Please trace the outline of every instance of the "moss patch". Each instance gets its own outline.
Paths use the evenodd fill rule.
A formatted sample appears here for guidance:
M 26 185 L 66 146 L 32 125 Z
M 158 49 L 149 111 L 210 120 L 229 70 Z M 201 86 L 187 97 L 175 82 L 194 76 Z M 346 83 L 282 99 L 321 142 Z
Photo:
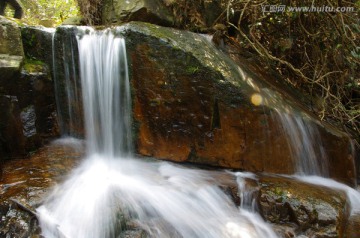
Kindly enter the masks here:
M 28 72 L 31 73 L 43 72 L 46 65 L 44 62 L 37 60 L 29 59 L 25 59 L 25 60 L 24 64 L 23 69 Z

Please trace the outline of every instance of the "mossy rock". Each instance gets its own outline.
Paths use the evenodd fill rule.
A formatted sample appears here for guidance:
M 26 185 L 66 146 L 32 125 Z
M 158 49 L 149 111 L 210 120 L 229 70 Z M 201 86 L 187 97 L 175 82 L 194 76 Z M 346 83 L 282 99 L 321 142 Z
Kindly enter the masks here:
M 261 187 L 259 191 L 259 206 L 263 217 L 268 221 L 279 224 L 297 224 L 299 232 L 306 235 L 315 233 L 315 237 L 343 237 L 344 230 L 346 225 L 347 219 L 350 213 L 350 205 L 344 192 L 322 186 L 309 184 L 291 178 L 262 176 L 258 181 Z
M 16 22 L 8 20 L 8 19 L 2 16 L 0 16 L 0 54 L 5 54 L 15 56 L 24 56 L 20 29 Z
M 53 46 L 52 48 L 53 36 L 55 30 L 50 28 L 29 26 L 25 26 L 21 28 L 22 39 L 24 47 L 24 51 L 27 58 L 34 61 L 31 63 L 37 64 L 38 61 L 42 61 L 43 63 L 47 64 L 49 68 L 52 66 L 52 57 L 53 51 L 52 53 Z
M 43 62 L 39 60 L 26 59 L 24 65 L 23 64 L 23 68 L 27 73 L 32 74 L 44 73 L 42 72 L 46 71 L 47 65 Z
M 137 21 L 149 22 L 152 23 L 165 26 L 169 26 L 173 25 L 174 19 L 168 8 L 165 6 L 161 0 L 136 0 L 132 1 L 122 0 L 105 0 L 103 4 L 103 24 L 109 24 L 122 22 Z

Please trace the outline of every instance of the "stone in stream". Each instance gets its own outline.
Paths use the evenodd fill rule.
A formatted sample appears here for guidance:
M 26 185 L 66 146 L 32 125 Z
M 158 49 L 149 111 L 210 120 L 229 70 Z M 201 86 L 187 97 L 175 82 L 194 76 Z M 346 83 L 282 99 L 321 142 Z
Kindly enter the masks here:
M 273 177 L 262 176 L 259 180 L 260 187 L 259 194 L 259 205 L 262 216 L 268 221 L 278 224 L 291 225 L 295 224 L 297 228 L 297 232 L 308 237 L 343 237 L 347 221 L 350 214 L 350 208 L 347 199 L 346 194 L 340 191 L 324 187 L 309 184 L 289 178 Z

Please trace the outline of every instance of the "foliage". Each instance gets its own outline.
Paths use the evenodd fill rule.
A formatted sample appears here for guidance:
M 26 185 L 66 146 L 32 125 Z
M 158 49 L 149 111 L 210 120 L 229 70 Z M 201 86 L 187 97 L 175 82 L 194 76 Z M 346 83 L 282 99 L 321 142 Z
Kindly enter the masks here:
M 359 116 L 360 106 L 360 61 L 356 54 L 360 42 L 358 24 L 359 19 L 358 12 L 331 13 L 321 12 L 293 12 L 263 13 L 259 12 L 259 1 L 239 1 L 230 7 L 238 10 L 240 14 L 236 24 L 228 23 L 240 33 L 237 37 L 238 42 L 244 47 L 254 50 L 259 55 L 273 64 L 288 82 L 310 94 L 313 105 L 312 109 L 323 119 L 331 119 L 343 123 L 360 132 Z M 331 6 L 338 7 L 341 1 L 318 0 L 315 6 Z M 288 6 L 311 6 L 313 1 L 293 1 L 283 2 Z M 262 4 L 276 5 L 277 1 L 262 1 Z M 356 8 L 353 3 L 347 2 L 342 5 Z
M 311 109 L 322 119 L 345 125 L 360 134 L 360 40 L 359 15 L 360 1 L 322 0 L 315 1 L 309 0 L 302 1 L 296 0 L 217 0 L 222 11 L 213 26 L 217 24 L 225 25 L 227 30 L 223 36 L 224 40 L 236 44 L 243 51 L 251 52 L 260 57 L 264 62 L 277 70 L 285 80 L 297 88 L 308 94 L 311 101 Z M 167 0 L 171 2 L 174 13 L 179 15 L 177 24 L 184 28 L 203 25 L 204 20 L 201 14 L 201 6 L 208 0 L 179 0 L 175 1 Z M 288 10 L 275 12 L 264 12 L 262 6 L 279 5 L 303 7 L 320 6 L 339 7 L 353 7 L 354 12 L 292 12 Z
M 88 25 L 97 25 L 101 24 L 102 16 L 102 10 L 103 0 L 77 0 L 80 10 L 85 21 Z
M 24 10 L 24 15 L 22 19 L 22 23 L 23 22 L 30 25 L 36 25 L 55 26 L 61 24 L 63 20 L 68 19 L 66 18 L 77 16 L 79 13 L 79 11 L 76 0 L 20 0 Z M 9 7 L 7 7 L 6 16 L 13 16 L 13 10 Z

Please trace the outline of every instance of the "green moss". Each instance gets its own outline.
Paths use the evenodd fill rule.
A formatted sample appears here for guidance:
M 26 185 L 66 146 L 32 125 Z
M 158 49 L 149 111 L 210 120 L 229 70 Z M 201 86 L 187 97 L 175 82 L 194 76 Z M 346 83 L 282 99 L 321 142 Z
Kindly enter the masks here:
M 186 68 L 186 73 L 192 75 L 198 72 L 199 71 L 199 67 L 197 66 L 190 66 Z
M 168 40 L 172 39 L 177 36 L 172 32 L 174 31 L 163 27 L 160 27 L 156 25 L 148 23 L 139 23 L 140 27 L 141 25 L 145 25 L 151 32 L 153 36 L 164 39 L 168 39 Z
M 41 72 L 42 72 L 45 66 L 45 63 L 41 61 L 37 60 L 30 59 L 26 59 L 24 64 L 23 69 L 30 73 Z
M 26 41 L 22 43 L 25 44 L 29 46 L 34 46 L 34 45 L 36 38 L 35 34 L 33 32 L 30 37 L 25 37 L 27 38 L 22 40 Z

